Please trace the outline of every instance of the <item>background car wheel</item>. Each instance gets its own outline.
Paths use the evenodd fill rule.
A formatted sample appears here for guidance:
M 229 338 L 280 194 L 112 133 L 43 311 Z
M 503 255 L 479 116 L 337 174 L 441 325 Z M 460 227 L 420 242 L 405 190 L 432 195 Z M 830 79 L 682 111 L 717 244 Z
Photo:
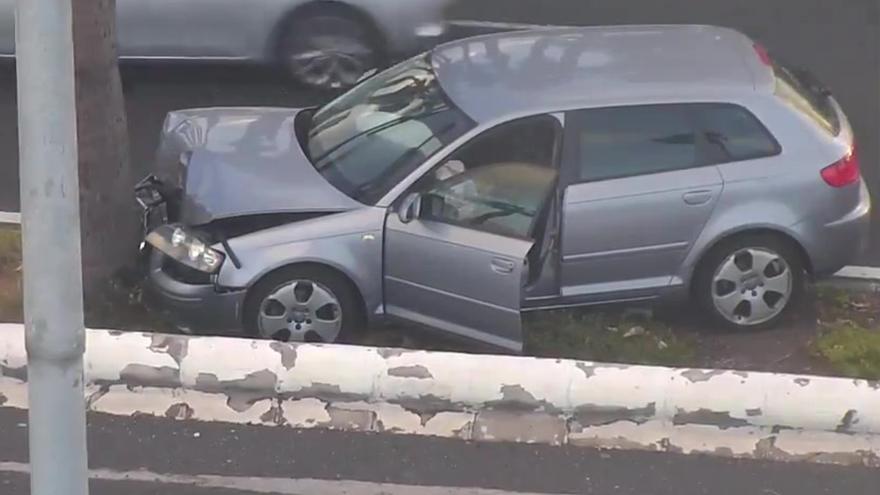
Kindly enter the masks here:
M 319 342 L 349 342 L 362 326 L 364 321 L 362 306 L 356 290 L 347 279 L 329 269 L 307 266 L 285 268 L 267 275 L 252 288 L 245 303 L 244 313 L 244 327 L 251 336 L 282 341 Z
M 279 41 L 278 56 L 281 64 L 293 79 L 308 87 L 324 90 L 338 90 L 353 86 L 362 75 L 382 62 L 381 46 L 378 36 L 372 26 L 341 8 L 322 7 L 321 11 L 298 14 L 286 26 Z
M 738 329 L 764 329 L 772 327 L 796 304 L 802 292 L 805 278 L 805 267 L 799 250 L 785 239 L 771 235 L 744 235 L 723 243 L 712 250 L 702 262 L 698 271 L 695 286 L 695 295 L 705 309 L 716 321 L 729 328 Z

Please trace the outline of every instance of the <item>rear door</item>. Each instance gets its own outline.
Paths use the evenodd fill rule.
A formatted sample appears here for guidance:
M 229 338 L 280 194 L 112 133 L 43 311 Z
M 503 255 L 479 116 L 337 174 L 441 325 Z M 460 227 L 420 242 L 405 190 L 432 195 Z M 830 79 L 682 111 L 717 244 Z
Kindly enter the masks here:
M 529 269 L 527 256 L 533 244 L 531 237 L 539 212 L 556 181 L 555 169 L 519 163 L 503 163 L 484 166 L 463 172 L 439 183 L 423 193 L 419 217 L 404 222 L 393 210 L 387 217 L 385 240 L 385 296 L 387 313 L 413 322 L 516 351 L 522 350 L 520 306 Z
M 718 170 L 705 155 L 703 137 L 697 132 L 690 105 L 650 105 L 583 110 L 572 115 L 566 138 L 567 153 L 566 172 L 568 185 L 564 192 L 563 206 L 561 260 L 561 295 L 566 302 L 652 297 L 668 286 L 683 283 L 675 277 L 682 263 L 710 216 L 722 190 L 722 179 Z

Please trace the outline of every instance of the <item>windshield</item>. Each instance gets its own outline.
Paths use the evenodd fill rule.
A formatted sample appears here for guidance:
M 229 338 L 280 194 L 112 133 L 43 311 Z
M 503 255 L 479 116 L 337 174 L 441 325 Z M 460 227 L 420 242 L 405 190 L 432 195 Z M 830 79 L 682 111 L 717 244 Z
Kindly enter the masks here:
M 354 199 L 366 204 L 373 204 L 429 157 L 472 127 L 472 121 L 448 100 L 439 85 L 427 56 L 423 55 L 400 64 L 363 82 L 317 111 L 312 119 L 307 141 L 308 154 L 316 169 L 333 185 Z

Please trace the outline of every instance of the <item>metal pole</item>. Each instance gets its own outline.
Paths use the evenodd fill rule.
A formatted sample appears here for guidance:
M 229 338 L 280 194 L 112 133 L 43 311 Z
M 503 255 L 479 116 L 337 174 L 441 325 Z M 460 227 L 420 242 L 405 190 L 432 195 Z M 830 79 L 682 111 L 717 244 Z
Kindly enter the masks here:
M 24 304 L 28 360 L 31 491 L 32 495 L 87 495 L 87 459 L 83 386 L 83 355 L 85 343 L 83 319 L 81 258 L 72 21 L 72 0 L 16 0 L 16 43 L 23 254 Z

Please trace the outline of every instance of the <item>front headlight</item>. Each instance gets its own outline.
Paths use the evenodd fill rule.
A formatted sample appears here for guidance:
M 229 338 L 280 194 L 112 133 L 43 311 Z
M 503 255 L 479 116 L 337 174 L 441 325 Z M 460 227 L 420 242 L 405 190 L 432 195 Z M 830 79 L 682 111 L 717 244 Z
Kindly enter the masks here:
M 145 241 L 166 255 L 191 268 L 208 273 L 216 272 L 224 261 L 224 254 L 210 247 L 196 235 L 179 225 L 165 225 L 159 227 L 148 234 Z

